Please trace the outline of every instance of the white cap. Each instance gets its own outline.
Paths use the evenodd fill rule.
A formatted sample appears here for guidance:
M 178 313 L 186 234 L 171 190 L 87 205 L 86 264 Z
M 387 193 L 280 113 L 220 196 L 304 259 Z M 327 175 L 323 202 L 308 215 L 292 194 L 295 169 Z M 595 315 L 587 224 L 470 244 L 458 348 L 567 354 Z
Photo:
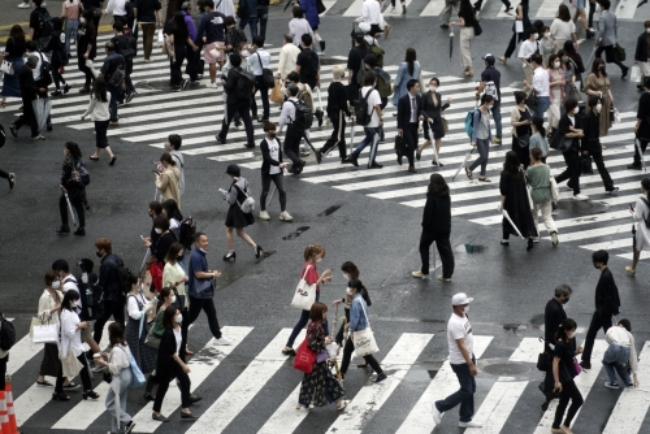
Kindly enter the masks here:
M 471 303 L 473 300 L 473 298 L 469 297 L 464 293 L 456 293 L 452 298 L 452 305 L 455 306 L 467 304 Z

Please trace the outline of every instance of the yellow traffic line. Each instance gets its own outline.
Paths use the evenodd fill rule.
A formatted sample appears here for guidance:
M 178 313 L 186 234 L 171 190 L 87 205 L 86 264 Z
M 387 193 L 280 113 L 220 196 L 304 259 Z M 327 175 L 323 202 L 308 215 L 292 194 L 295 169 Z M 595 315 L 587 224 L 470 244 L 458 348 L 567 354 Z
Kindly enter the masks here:
M 111 32 L 113 31 L 112 24 L 110 25 L 100 25 L 99 28 L 99 33 L 106 33 Z M 9 37 L 8 35 L 4 36 L 0 36 L 0 43 L 5 43 Z M 17 23 L 24 26 L 25 26 L 29 24 L 30 23 Z M 4 27 L 0 26 L 0 30 Z
M 0 30 L 8 30 L 12 28 L 13 26 L 17 24 L 23 27 L 29 25 L 29 22 L 19 22 L 21 23 L 16 23 L 8 25 L 0 25 Z

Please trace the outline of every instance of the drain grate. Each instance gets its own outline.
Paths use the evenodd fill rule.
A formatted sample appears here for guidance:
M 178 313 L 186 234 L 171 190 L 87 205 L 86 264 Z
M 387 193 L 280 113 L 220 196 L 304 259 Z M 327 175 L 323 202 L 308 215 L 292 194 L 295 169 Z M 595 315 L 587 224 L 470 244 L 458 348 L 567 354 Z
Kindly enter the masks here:
M 528 373 L 531 369 L 527 366 L 522 364 L 512 363 L 495 363 L 483 367 L 482 370 L 490 374 L 502 376 L 513 376 L 520 375 Z

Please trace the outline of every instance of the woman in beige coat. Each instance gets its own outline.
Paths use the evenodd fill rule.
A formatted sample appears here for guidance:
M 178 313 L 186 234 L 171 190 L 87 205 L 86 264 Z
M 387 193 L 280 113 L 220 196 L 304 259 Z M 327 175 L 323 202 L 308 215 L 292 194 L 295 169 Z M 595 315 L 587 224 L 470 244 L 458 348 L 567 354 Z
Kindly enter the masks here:
M 162 166 L 161 171 L 155 173 L 156 178 L 155 185 L 162 195 L 162 201 L 172 199 L 176 201 L 179 209 L 181 209 L 181 198 L 179 186 L 180 172 L 178 168 L 176 168 L 176 163 L 168 152 L 164 152 L 161 156 L 159 160 Z

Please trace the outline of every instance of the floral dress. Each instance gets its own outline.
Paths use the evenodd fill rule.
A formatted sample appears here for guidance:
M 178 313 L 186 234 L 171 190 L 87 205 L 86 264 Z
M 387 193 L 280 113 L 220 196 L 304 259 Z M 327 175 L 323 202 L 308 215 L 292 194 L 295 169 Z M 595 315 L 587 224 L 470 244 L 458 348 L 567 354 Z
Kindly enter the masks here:
M 330 404 L 338 400 L 344 396 L 345 392 L 343 388 L 333 375 L 327 365 L 326 361 L 319 363 L 315 363 L 311 374 L 305 374 L 301 386 L 299 397 L 299 404 L 307 409 L 311 403 L 315 406 L 320 407 Z M 325 343 L 325 331 L 320 323 L 311 322 L 308 327 L 306 336 L 308 348 L 318 354 L 326 350 Z

